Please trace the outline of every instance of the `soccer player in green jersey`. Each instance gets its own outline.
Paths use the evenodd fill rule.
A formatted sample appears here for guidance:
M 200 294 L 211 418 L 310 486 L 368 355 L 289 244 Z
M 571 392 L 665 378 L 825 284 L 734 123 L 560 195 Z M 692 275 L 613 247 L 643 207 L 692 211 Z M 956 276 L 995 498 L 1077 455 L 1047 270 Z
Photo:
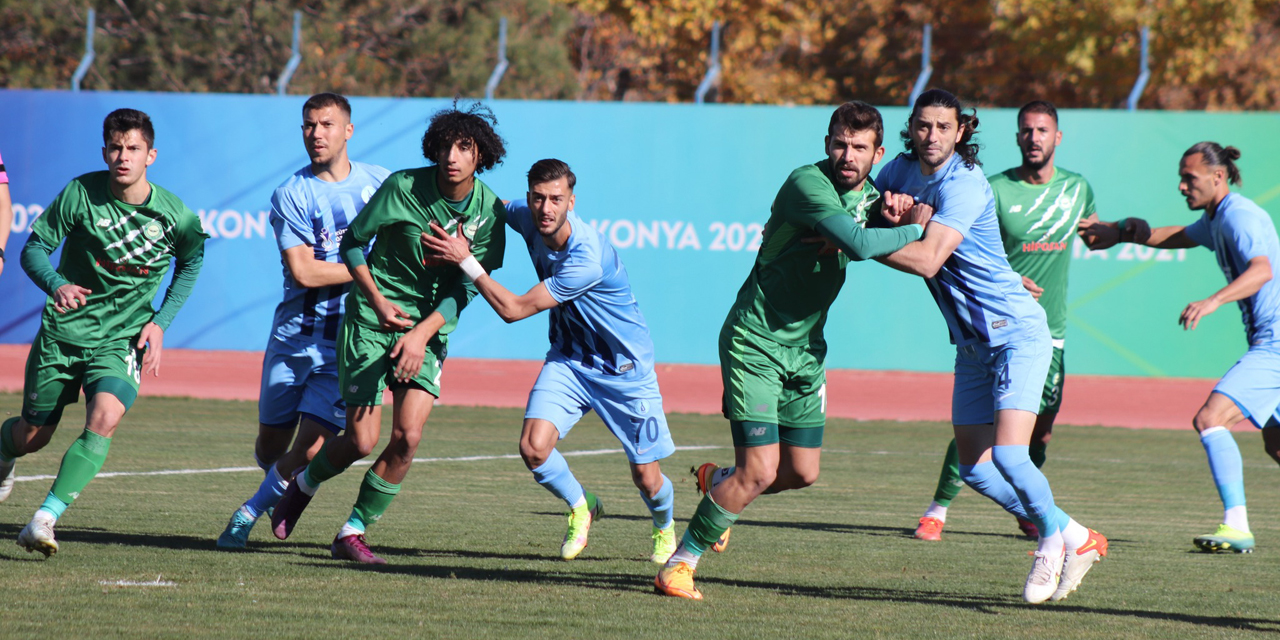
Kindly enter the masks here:
M 1010 265 L 1022 278 L 1024 285 L 1045 310 L 1053 343 L 1053 354 L 1030 444 L 1029 456 L 1038 469 L 1044 464 L 1054 422 L 1061 404 L 1064 374 L 1064 345 L 1066 322 L 1066 299 L 1071 239 L 1078 222 L 1095 214 L 1093 191 L 1088 182 L 1080 175 L 1055 166 L 1055 151 L 1062 138 L 1055 106 L 1047 101 L 1036 100 L 1028 103 L 1019 110 L 1016 139 L 1022 158 L 1021 165 L 990 177 L 1001 234 Z M 932 503 L 920 519 L 914 536 L 922 540 L 939 541 L 949 505 L 963 487 L 955 439 L 949 445 Z M 1018 526 L 1028 537 L 1037 538 L 1039 534 L 1031 521 L 1018 518 Z
M 42 449 L 50 440 L 67 405 L 77 402 L 82 387 L 88 400 L 86 428 L 67 450 L 47 498 L 18 536 L 18 546 L 50 556 L 59 549 L 52 530 L 56 521 L 102 468 L 116 427 L 137 397 L 142 372 L 159 376 L 164 333 L 191 292 L 202 263 L 205 235 L 198 217 L 173 194 L 147 181 L 146 170 L 156 159 L 153 127 L 147 114 L 131 109 L 116 109 L 105 118 L 103 158 L 109 170 L 85 174 L 70 182 L 36 221 L 19 261 L 30 278 L 50 296 L 27 359 L 21 416 L 7 419 L 0 428 L 0 478 L 12 474 L 16 458 Z M 172 260 L 175 264 L 174 276 L 158 312 L 151 304 Z M 49 256 L 63 243 L 60 265 L 55 270 Z
M 465 111 L 452 107 L 435 113 L 422 140 L 422 151 L 430 166 L 391 173 L 348 228 L 339 249 L 356 285 L 349 296 L 338 347 L 338 382 L 347 406 L 344 434 L 329 439 L 304 470 L 291 481 L 272 515 L 273 533 L 285 540 L 319 486 L 371 453 L 380 436 L 382 392 L 389 386 L 395 403 L 390 441 L 365 476 L 349 520 L 342 526 L 331 547 L 334 558 L 374 564 L 386 563 L 368 548 L 364 535 L 367 527 L 380 519 L 397 493 L 413 459 L 424 426 L 440 390 L 440 378 L 450 332 L 456 327 L 459 314 L 478 291 L 458 267 L 427 255 L 419 237 L 434 223 L 471 241 L 471 253 L 489 273 L 501 266 L 504 252 L 506 210 L 501 200 L 475 175 L 498 165 L 506 154 L 505 143 L 495 130 L 496 118 L 479 103 Z M 362 248 L 374 242 L 367 259 Z
M 825 340 L 822 332 L 829 309 L 843 285 L 848 262 L 887 255 L 920 238 L 929 215 L 919 206 L 901 215 L 899 228 L 864 228 L 868 215 L 879 209 L 880 193 L 868 177 L 873 165 L 883 158 L 883 124 L 878 110 L 862 102 L 849 102 L 834 110 L 824 142 L 825 160 L 793 170 L 774 199 L 757 258 L 720 332 L 719 349 L 724 388 L 723 407 L 735 447 L 735 468 L 717 469 L 708 462 L 698 470 L 698 487 L 705 493 L 683 536 L 682 542 L 655 579 L 655 588 L 661 594 L 698 600 L 703 598 L 692 580 L 700 557 L 707 548 L 722 544 L 724 536 L 746 506 L 763 493 L 773 493 L 810 486 L 818 477 L 825 413 Z M 825 252 L 822 237 L 838 247 L 841 252 Z

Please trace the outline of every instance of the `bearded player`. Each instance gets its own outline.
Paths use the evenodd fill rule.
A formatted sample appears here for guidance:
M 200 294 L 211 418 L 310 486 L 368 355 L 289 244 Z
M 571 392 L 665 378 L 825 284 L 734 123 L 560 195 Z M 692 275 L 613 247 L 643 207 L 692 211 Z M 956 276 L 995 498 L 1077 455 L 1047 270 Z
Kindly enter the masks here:
M 1051 363 L 1041 395 L 1039 410 L 1029 445 L 1029 458 L 1038 469 L 1043 466 L 1054 423 L 1061 404 L 1065 372 L 1066 293 L 1071 256 L 1070 244 L 1078 221 L 1095 214 L 1093 190 L 1082 176 L 1055 165 L 1055 152 L 1062 139 L 1056 107 L 1047 101 L 1032 101 L 1019 110 L 1016 139 L 1022 156 L 1022 164 L 988 178 L 995 200 L 996 214 L 1010 267 L 1022 277 L 1023 284 L 1046 312 L 1053 348 Z M 953 439 L 948 448 L 933 500 L 920 520 L 914 536 L 922 540 L 939 541 L 950 505 L 964 484 L 960 474 L 956 444 Z M 1035 525 L 1019 516 L 1018 525 L 1028 537 L 1039 537 Z

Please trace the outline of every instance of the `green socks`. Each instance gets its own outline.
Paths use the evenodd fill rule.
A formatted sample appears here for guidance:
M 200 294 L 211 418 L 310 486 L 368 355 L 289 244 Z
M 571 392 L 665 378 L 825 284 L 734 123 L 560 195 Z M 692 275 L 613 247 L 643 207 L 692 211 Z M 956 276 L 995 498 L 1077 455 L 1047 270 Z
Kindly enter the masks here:
M 7 460 L 12 460 L 21 456 L 13 440 L 12 429 L 19 422 L 19 417 L 13 417 L 4 421 L 0 428 L 0 459 Z
M 345 471 L 345 468 L 340 469 L 332 465 L 326 452 L 330 442 L 326 442 L 313 458 L 304 471 L 306 484 L 313 488 Z
M 719 540 L 720 536 L 736 522 L 740 516 L 724 509 L 714 502 L 709 493 L 702 498 L 682 537 L 682 544 L 686 549 L 699 555 Z
M 943 507 L 948 507 L 953 499 L 958 495 L 965 484 L 960 476 L 957 445 L 954 439 L 949 444 L 934 496 L 933 501 Z
M 377 475 L 370 469 L 365 475 L 359 491 L 357 499 L 347 525 L 362 532 L 370 525 L 378 521 L 385 512 L 394 498 L 400 491 L 402 485 L 389 483 Z
M 107 456 L 111 439 L 85 429 L 69 448 L 64 456 L 57 476 L 50 491 L 51 494 L 67 506 L 73 502 L 100 470 Z

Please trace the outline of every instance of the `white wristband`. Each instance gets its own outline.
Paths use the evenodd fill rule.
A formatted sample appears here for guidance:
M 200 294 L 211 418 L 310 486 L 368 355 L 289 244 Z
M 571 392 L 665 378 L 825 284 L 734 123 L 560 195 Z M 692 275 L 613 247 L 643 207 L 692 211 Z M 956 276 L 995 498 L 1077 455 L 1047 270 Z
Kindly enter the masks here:
M 469 256 L 458 265 L 469 279 L 473 282 L 477 281 L 480 277 L 488 274 L 474 256 Z

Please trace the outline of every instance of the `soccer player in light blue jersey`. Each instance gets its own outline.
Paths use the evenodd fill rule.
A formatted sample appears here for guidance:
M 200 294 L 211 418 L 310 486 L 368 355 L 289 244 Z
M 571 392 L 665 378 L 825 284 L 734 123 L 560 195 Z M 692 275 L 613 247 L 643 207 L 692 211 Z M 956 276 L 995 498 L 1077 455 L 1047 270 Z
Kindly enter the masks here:
M 1159 248 L 1189 248 L 1202 245 L 1212 251 L 1229 284 L 1206 299 L 1187 304 L 1178 321 L 1188 330 L 1194 330 L 1201 319 L 1228 303 L 1236 301 L 1241 311 L 1249 349 L 1221 379 L 1193 419 L 1193 426 L 1199 434 L 1224 508 L 1223 521 L 1214 533 L 1194 538 L 1194 545 L 1207 552 L 1252 552 L 1255 541 L 1248 524 L 1241 453 L 1229 429 L 1248 418 L 1261 431 L 1266 451 L 1280 463 L 1280 340 L 1280 287 L 1274 275 L 1280 260 L 1280 240 L 1270 215 L 1248 198 L 1230 191 L 1230 184 L 1241 184 L 1240 171 L 1234 162 L 1241 157 L 1238 149 L 1213 142 L 1193 144 L 1183 155 L 1179 167 L 1179 189 L 1191 210 L 1205 212 L 1190 226 L 1169 226 L 1151 229 L 1146 221 L 1133 217 L 1114 223 L 1085 220 L 1079 224 L 1079 233 L 1091 249 L 1103 249 L 1120 242 L 1131 242 Z
M 566 162 L 547 158 L 534 164 L 528 174 L 528 200 L 508 203 L 507 224 L 523 236 L 540 282 L 524 295 L 515 295 L 487 275 L 468 250 L 468 243 L 433 224 L 433 234 L 422 235 L 427 249 L 444 261 L 460 265 L 502 319 L 511 323 L 550 309 L 550 350 L 528 400 L 519 451 L 538 483 L 570 506 L 568 530 L 560 550 L 565 561 L 577 557 L 587 545 L 590 526 L 602 513 L 600 500 L 582 487 L 555 446 L 589 410 L 594 410 L 623 445 L 631 466 L 632 478 L 653 517 L 651 561 L 663 564 L 675 550 L 672 483 L 660 470 L 659 461 L 674 452 L 654 368 L 654 350 L 647 326 L 634 297 L 624 265 L 605 237 L 573 213 L 575 177 Z
M 1048 481 L 1029 459 L 1028 447 L 1053 352 L 1045 312 L 1023 286 L 1022 278 L 1009 267 L 998 225 L 993 194 L 977 159 L 978 144 L 971 142 L 979 123 L 976 114 L 965 114 L 959 99 L 944 90 L 932 89 L 918 97 L 902 136 L 907 150 L 882 168 L 876 182 L 885 195 L 884 216 L 891 221 L 916 205 L 931 207 L 934 213 L 921 239 L 882 259 L 895 268 L 924 277 L 946 321 L 957 350 L 952 415 L 962 477 L 967 484 L 1017 516 L 1034 521 L 1041 535 L 1022 596 L 1031 603 L 1063 599 L 1076 589 L 1087 570 L 1106 553 L 1107 538 L 1080 525 L 1055 505 Z
M 354 133 L 349 102 L 342 95 L 323 93 L 311 97 L 303 104 L 303 141 L 311 162 L 288 178 L 272 195 L 270 217 L 284 266 L 284 297 L 276 309 L 264 359 L 259 404 L 259 433 L 255 447 L 255 459 L 267 473 L 257 492 L 235 512 L 217 542 L 218 548 L 243 549 L 255 521 L 279 500 L 293 472 L 308 463 L 327 437 L 340 432 L 345 421 L 345 406 L 338 386 L 336 345 L 351 277 L 339 259 L 338 247 L 345 230 L 389 174 L 385 168 L 348 160 L 347 143 Z

